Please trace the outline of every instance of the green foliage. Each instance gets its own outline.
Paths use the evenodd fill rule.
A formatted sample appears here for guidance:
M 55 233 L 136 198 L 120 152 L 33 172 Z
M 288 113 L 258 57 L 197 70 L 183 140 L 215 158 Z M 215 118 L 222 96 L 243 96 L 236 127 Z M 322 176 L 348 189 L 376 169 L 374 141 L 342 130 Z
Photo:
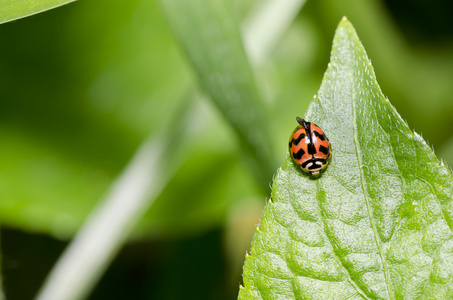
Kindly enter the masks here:
M 241 44 L 239 30 L 242 20 L 257 1 L 161 1 L 161 11 L 155 1 L 92 0 L 82 1 L 1 26 L 0 73 L 0 135 L 2 139 L 0 150 L 0 217 L 3 226 L 70 239 L 127 164 L 142 141 L 155 132 L 165 132 L 163 141 L 174 146 L 160 161 L 167 171 L 179 166 L 162 193 L 135 229 L 135 236 L 162 237 L 176 243 L 177 238 L 201 235 L 220 227 L 225 231 L 225 220 L 235 220 L 227 243 L 242 260 L 245 248 L 238 243 L 239 236 L 258 221 L 244 212 L 244 203 L 253 201 L 255 207 L 260 206 L 277 158 L 286 151 L 288 135 L 295 125 L 294 117 L 306 108 L 311 97 L 318 87 L 328 56 L 327 52 L 337 20 L 346 14 L 359 29 L 380 78 L 380 83 L 400 113 L 438 149 L 450 138 L 441 154 L 450 164 L 453 159 L 451 94 L 453 57 L 450 43 L 430 43 L 422 39 L 406 41 L 407 33 L 401 32 L 382 2 L 375 0 L 358 2 L 329 0 L 309 1 L 285 33 L 277 37 L 278 44 L 253 75 Z M 69 1 L 6 1 L 1 1 L 0 23 L 41 11 Z M 397 213 L 404 220 L 411 219 L 411 212 L 424 208 L 422 201 L 403 201 Z M 336 140 L 332 164 L 317 184 L 325 184 L 338 166 L 341 152 Z M 192 87 L 197 79 L 212 102 L 195 99 Z M 385 237 L 391 229 L 385 219 L 375 218 L 375 227 Z M 175 285 L 174 268 L 164 268 L 158 276 Z M 372 182 L 377 167 L 369 163 L 361 172 Z M 413 172 L 420 181 L 414 184 L 401 175 L 405 190 L 412 185 L 422 186 L 425 178 Z M 284 174 L 300 175 L 290 164 L 276 178 L 276 187 Z M 366 147 L 360 147 L 364 162 L 378 155 Z M 325 119 L 320 121 L 332 140 L 335 127 Z M 186 118 L 186 110 L 194 101 L 197 106 L 194 118 Z M 203 263 L 205 252 L 195 251 L 189 255 Z M 165 128 L 169 121 L 192 120 L 191 124 L 183 123 Z M 37 265 L 23 264 L 24 274 L 36 269 Z M 393 207 L 384 205 L 385 211 L 369 210 L 386 216 Z M 318 197 L 327 201 L 334 193 L 320 193 Z M 434 281 L 448 273 L 441 270 L 432 276 Z M 235 294 L 237 278 L 229 278 L 233 283 L 228 285 Z M 433 240 L 446 232 L 430 231 Z M 207 269 L 200 263 L 197 272 L 206 275 Z M 353 169 L 346 167 L 341 169 L 345 178 Z M 156 286 L 165 294 L 165 286 L 157 282 Z M 361 131 L 357 133 L 357 140 L 366 138 Z M 10 238 L 10 249 L 16 246 L 14 238 Z M 178 51 L 181 45 L 189 60 Z M 188 133 L 186 124 L 197 129 Z M 11 278 L 6 266 L 4 279 Z M 226 271 L 238 275 L 239 268 Z M 200 276 L 192 276 L 195 287 Z M 394 185 L 384 191 L 398 191 Z M 428 233 L 418 232 L 426 241 Z
M 74 1 L 76 0 L 38 0 L 40 1 L 32 0 L 2 0 L 0 3 L 1 10 L 0 11 L 0 23 L 5 23 L 17 19 L 42 12 Z
M 7 46 L 0 49 L 2 60 L 0 90 L 2 103 L 0 132 L 3 142 L 0 152 L 0 218 L 5 225 L 35 232 L 45 232 L 63 239 L 71 237 L 129 160 L 142 140 L 168 120 L 171 112 L 180 112 L 175 108 L 185 99 L 180 95 L 186 87 L 188 77 L 170 33 L 166 29 L 165 20 L 153 1 L 110 1 L 107 7 L 104 1 L 81 1 L 32 17 L 5 24 L 0 27 L 0 35 Z M 130 23 L 137 23 L 150 30 L 140 31 Z M 200 173 L 206 172 L 206 168 L 199 168 Z M 99 18 L 100 11 L 104 13 L 103 18 Z M 205 136 L 209 138 L 213 135 L 209 133 Z
M 288 155 L 284 167 L 279 170 L 274 180 L 272 195 L 253 239 L 251 254 L 247 256 L 243 274 L 244 285 L 238 299 L 453 299 L 453 242 L 451 231 L 453 224 L 453 179 L 450 171 L 438 161 L 432 150 L 418 134 L 412 132 L 382 93 L 377 83 L 371 63 L 350 22 L 343 18 L 338 27 L 333 44 L 330 62 L 318 94 L 311 104 L 305 118 L 314 122 L 324 129 L 332 144 L 333 158 L 327 170 L 319 179 L 310 178 L 298 169 Z
M 244 50 L 239 30 L 239 24 L 234 13 L 232 2 L 224 0 L 201 0 L 191 1 L 165 0 L 161 1 L 174 32 L 187 54 L 205 92 L 209 94 L 210 98 L 228 120 L 235 130 L 243 147 L 244 153 L 248 155 L 247 160 L 255 171 L 255 175 L 264 187 L 268 187 L 268 181 L 274 171 L 274 159 L 267 122 L 262 100 L 258 92 L 253 74 Z
M 175 124 L 171 129 L 182 127 L 183 130 L 167 131 L 169 141 L 184 140 L 178 147 L 179 152 L 162 159 L 164 164 L 173 165 L 175 160 L 187 160 L 171 179 L 168 186 L 134 232 L 145 235 L 171 236 L 192 235 L 210 228 L 221 226 L 228 207 L 244 198 L 263 198 L 263 186 L 267 187 L 273 171 L 269 167 L 275 159 L 269 159 L 261 165 L 250 163 L 267 171 L 267 179 L 262 171 L 259 183 L 237 158 L 239 139 L 219 112 L 196 94 L 190 86 L 193 82 L 163 15 L 154 1 L 132 1 L 112 0 L 107 7 L 103 0 L 81 1 L 29 18 L 3 25 L 0 29 L 0 35 L 8 46 L 1 49 L 3 78 L 0 82 L 0 94 L 3 106 L 0 130 L 4 144 L 0 149 L 0 217 L 5 225 L 35 232 L 44 232 L 60 238 L 70 238 L 133 155 L 142 140 L 159 131 L 171 121 L 178 122 L 189 120 L 189 124 Z M 237 27 L 233 27 L 233 42 L 238 53 L 239 71 L 245 70 L 251 76 L 241 48 Z M 250 89 L 257 97 L 255 82 L 249 81 L 244 90 Z M 218 40 L 210 42 L 205 39 L 206 46 L 219 46 Z M 276 144 L 266 135 L 262 144 Z M 195 111 L 189 119 L 183 116 L 190 109 Z M 197 127 L 190 133 L 183 131 L 186 126 Z M 224 66 L 212 64 L 210 72 Z M 249 101 L 247 109 L 253 115 L 253 107 Z M 234 91 L 238 84 L 233 84 L 228 87 Z M 235 80 L 235 74 L 226 76 Z M 256 124 L 258 119 L 250 118 Z M 244 123 L 241 130 L 248 127 Z

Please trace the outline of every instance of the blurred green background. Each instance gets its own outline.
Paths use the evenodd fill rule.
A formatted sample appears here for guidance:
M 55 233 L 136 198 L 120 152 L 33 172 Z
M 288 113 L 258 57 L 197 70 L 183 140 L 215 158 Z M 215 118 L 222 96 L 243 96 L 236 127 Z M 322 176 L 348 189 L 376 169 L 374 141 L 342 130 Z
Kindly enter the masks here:
M 129 242 L 121 251 L 91 295 L 89 299 L 234 299 L 237 295 L 243 259 L 270 190 L 263 188 L 241 156 L 241 148 L 236 134 L 217 107 L 205 99 L 189 99 L 197 79 L 189 61 L 177 43 L 160 6 L 153 0 L 93 0 L 77 2 L 40 14 L 0 25 L 0 202 L 2 273 L 6 299 L 32 299 L 51 268 L 85 218 L 135 153 L 141 142 L 190 106 L 196 106 L 203 116 L 195 133 L 187 138 L 192 141 L 184 160 L 154 204 L 134 230 Z M 265 62 L 254 73 L 271 115 L 267 116 L 276 162 L 285 160 L 288 135 L 295 126 L 295 117 L 303 115 L 311 99 L 316 93 L 328 62 L 331 43 L 337 23 L 345 15 L 354 25 L 371 59 L 382 90 L 410 126 L 432 144 L 438 156 L 453 166 L 453 33 L 452 4 L 448 1 L 362 1 L 308 0 Z M 235 1 L 237 16 L 244 19 L 259 0 Z

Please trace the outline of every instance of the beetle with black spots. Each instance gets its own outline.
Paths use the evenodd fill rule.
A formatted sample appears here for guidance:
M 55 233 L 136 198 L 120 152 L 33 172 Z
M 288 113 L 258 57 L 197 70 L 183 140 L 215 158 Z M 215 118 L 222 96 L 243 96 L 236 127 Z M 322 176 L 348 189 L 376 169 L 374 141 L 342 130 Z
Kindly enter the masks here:
M 331 147 L 330 143 L 323 130 L 314 123 L 305 121 L 305 120 L 298 117 L 296 119 L 299 124 L 294 130 L 290 136 L 289 145 L 290 154 L 294 162 L 305 172 L 315 177 L 319 176 L 326 168 L 332 155 Z

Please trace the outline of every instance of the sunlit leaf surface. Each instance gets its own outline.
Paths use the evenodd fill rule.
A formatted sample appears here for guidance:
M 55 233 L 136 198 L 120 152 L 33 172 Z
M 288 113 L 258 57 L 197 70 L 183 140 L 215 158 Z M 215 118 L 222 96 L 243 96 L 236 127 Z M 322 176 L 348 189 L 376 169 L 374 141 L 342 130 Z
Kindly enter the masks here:
M 250 255 L 246 259 L 243 275 L 244 286 L 240 290 L 239 299 L 451 299 L 453 290 L 453 244 L 451 229 L 453 223 L 452 190 L 453 184 L 451 172 L 439 162 L 432 150 L 420 136 L 412 131 L 381 92 L 376 80 L 371 63 L 350 22 L 343 18 L 339 25 L 334 39 L 330 62 L 319 91 L 304 118 L 314 122 L 324 129 L 332 144 L 333 158 L 326 172 L 318 179 L 310 178 L 296 167 L 288 155 L 285 164 L 278 172 L 274 181 L 271 200 L 266 207 L 261 223 L 254 236 Z

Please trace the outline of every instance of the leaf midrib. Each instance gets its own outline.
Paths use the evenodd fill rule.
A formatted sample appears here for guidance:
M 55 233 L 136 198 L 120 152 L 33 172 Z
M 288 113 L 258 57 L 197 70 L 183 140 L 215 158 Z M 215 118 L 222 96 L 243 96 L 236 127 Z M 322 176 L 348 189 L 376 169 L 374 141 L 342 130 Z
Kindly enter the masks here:
M 385 278 L 388 289 L 389 299 L 394 300 L 395 298 L 392 285 L 389 271 L 388 266 L 384 258 L 384 254 L 382 248 L 382 244 L 378 233 L 376 224 L 374 221 L 372 209 L 370 202 L 370 198 L 368 194 L 367 184 L 365 178 L 364 172 L 362 167 L 363 165 L 361 151 L 358 136 L 357 120 L 356 101 L 357 97 L 354 89 L 354 94 L 352 98 L 353 122 L 354 137 L 354 141 L 359 167 L 361 186 L 365 200 L 368 215 L 373 231 L 374 238 L 378 247 L 380 256 L 382 261 Z
M 348 281 L 353 287 L 364 299 L 369 300 L 371 299 L 366 294 L 357 284 L 351 277 L 350 273 L 341 261 L 338 255 L 333 256 L 335 260 L 342 269 L 342 270 Z M 320 223 L 324 232 L 326 232 L 326 227 L 325 222 L 321 219 L 319 223 Z M 335 250 L 331 242 L 329 241 L 328 245 L 329 245 L 332 252 L 336 254 Z M 317 180 L 316 182 L 316 190 L 319 192 L 320 188 Z M 318 201 L 319 203 L 319 199 L 317 199 Z

